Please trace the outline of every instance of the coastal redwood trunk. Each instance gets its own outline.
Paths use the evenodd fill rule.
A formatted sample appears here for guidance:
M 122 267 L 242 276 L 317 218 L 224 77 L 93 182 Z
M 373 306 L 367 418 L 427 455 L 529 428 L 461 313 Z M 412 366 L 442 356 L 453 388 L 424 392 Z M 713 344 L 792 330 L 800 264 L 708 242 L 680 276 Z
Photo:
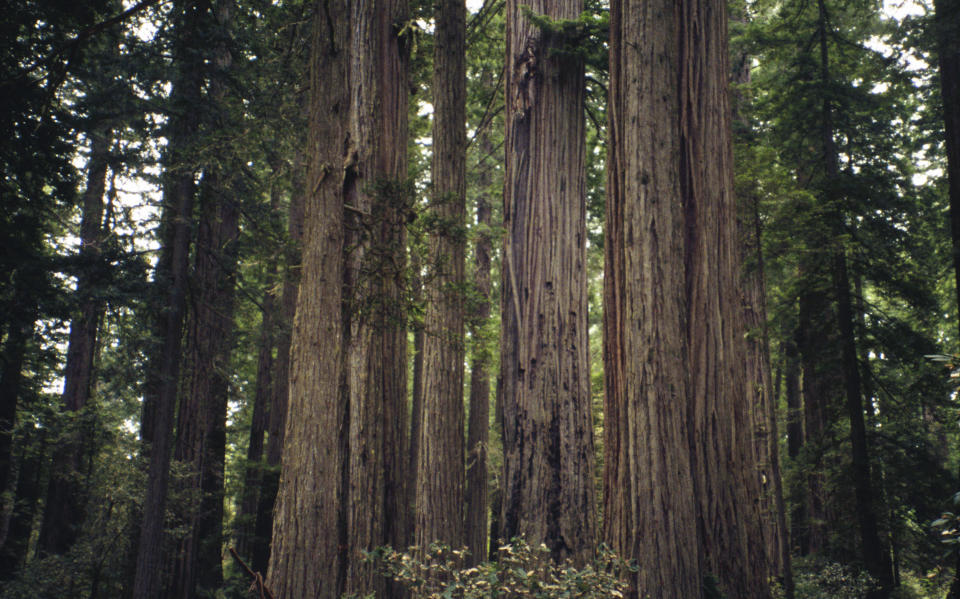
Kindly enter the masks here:
M 313 27 L 311 69 L 310 149 L 301 280 L 291 346 L 290 401 L 285 437 L 282 475 L 277 501 L 268 583 L 277 597 L 338 597 L 345 593 L 383 592 L 384 585 L 370 564 L 362 561 L 361 551 L 388 544 L 405 546 L 408 498 L 404 487 L 406 456 L 406 330 L 400 291 L 405 251 L 404 227 L 410 208 L 405 179 L 407 89 L 405 39 L 394 27 L 405 20 L 405 2 L 391 1 L 363 3 L 327 2 L 316 13 Z
M 786 404 L 786 420 L 787 454 L 792 463 L 796 463 L 804 443 L 803 418 L 800 383 L 800 366 L 797 345 L 794 339 L 788 339 L 783 343 L 784 365 L 784 392 Z M 794 505 L 790 515 L 789 547 L 791 551 L 801 555 L 806 554 L 803 548 L 807 546 L 806 535 L 807 526 L 806 519 L 805 483 L 795 479 L 786 492 Z M 795 330 L 793 336 L 797 336 Z
M 760 211 L 760 192 L 754 180 L 736 188 L 738 211 L 738 235 L 742 267 L 740 283 L 747 355 L 746 390 L 750 408 L 750 428 L 753 433 L 753 457 L 760 486 L 760 503 L 761 531 L 770 570 L 779 576 L 787 599 L 793 599 L 794 589 L 779 456 L 778 413 L 779 382 L 774 388 L 771 374 L 769 334 L 767 323 L 762 221 Z M 732 89 L 733 118 L 738 130 L 749 131 L 749 125 L 744 118 L 744 103 L 748 100 L 736 91 L 751 82 L 750 54 L 744 53 L 735 60 L 733 80 L 738 86 Z M 747 14 L 731 14 L 731 19 L 745 24 L 748 20 Z
M 559 56 L 551 50 L 564 41 L 542 31 L 522 14 L 519 0 L 507 2 L 506 114 L 503 275 L 501 357 L 504 462 L 502 483 L 501 534 L 506 539 L 521 535 L 534 546 L 544 542 L 556 559 L 571 558 L 581 563 L 593 554 L 596 538 L 592 432 L 587 330 L 587 279 L 585 255 L 585 215 L 584 66 L 577 58 Z M 533 12 L 555 19 L 577 19 L 583 6 L 579 0 L 538 1 L 526 3 Z
M 632 581 L 634 597 L 656 596 L 666 599 L 695 599 L 702 596 L 703 565 L 697 527 L 687 413 L 689 408 L 685 301 L 684 220 L 680 181 L 679 97 L 676 92 L 680 64 L 677 4 L 669 0 L 647 1 L 615 0 L 611 3 L 608 171 L 605 243 L 604 313 L 605 408 L 604 528 L 602 538 L 622 559 L 635 560 L 640 567 Z
M 744 599 L 770 597 L 767 581 L 770 571 L 761 543 L 762 529 L 758 503 L 760 491 L 752 449 L 750 421 L 751 406 L 744 379 L 747 367 L 742 308 L 740 301 L 740 250 L 736 224 L 737 209 L 733 191 L 733 172 L 726 4 L 716 0 L 682 2 L 678 31 L 681 57 L 679 82 L 680 98 L 679 133 L 681 141 L 680 181 L 686 233 L 685 244 L 688 353 L 692 462 L 702 545 L 706 566 L 727 595 Z
M 18 434 L 18 449 L 15 485 L 11 492 L 11 507 L 8 520 L 0 538 L 0 581 L 12 579 L 27 560 L 30 547 L 30 541 L 33 530 L 34 519 L 43 490 L 42 482 L 44 471 L 43 465 L 47 457 L 47 449 L 48 441 L 46 431 L 28 422 Z
M 469 317 L 469 325 L 475 345 L 471 363 L 466 465 L 465 542 L 470 552 L 469 562 L 474 565 L 485 560 L 488 549 L 488 489 L 487 472 L 489 435 L 490 379 L 489 369 L 491 357 L 485 346 L 484 330 L 490 316 L 492 238 L 489 232 L 491 221 L 491 206 L 485 190 L 490 184 L 489 168 L 480 172 L 478 187 L 484 191 L 479 194 L 476 201 L 477 223 L 481 231 L 477 238 L 475 246 L 475 288 L 479 297 L 477 305 Z M 492 150 L 488 135 L 483 135 L 480 140 L 482 150 L 485 154 Z
M 766 294 L 764 275 L 759 212 L 756 205 L 756 195 L 748 199 L 753 203 L 752 218 L 746 217 L 741 223 L 740 239 L 744 253 L 744 270 L 741 281 L 744 292 L 744 310 L 748 363 L 747 394 L 752 398 L 751 409 L 755 461 L 760 483 L 760 507 L 761 527 L 768 566 L 781 579 L 787 599 L 792 599 L 794 590 L 784 494 L 780 469 L 777 396 L 772 383 L 769 342 L 765 302 Z
M 956 0 L 934 0 L 934 19 L 938 44 L 938 59 L 947 159 L 947 172 L 949 189 L 951 230 L 957 304 L 960 313 L 960 28 L 957 24 L 960 19 L 960 3 Z M 960 599 L 960 550 L 956 555 L 954 580 L 948 595 L 950 599 Z M 958 315 L 958 327 L 960 327 L 960 315 Z
M 91 150 L 87 166 L 87 180 L 83 198 L 80 233 L 80 258 L 82 263 L 75 294 L 83 300 L 71 325 L 64 376 L 63 407 L 66 411 L 79 415 L 91 394 L 98 330 L 103 312 L 103 302 L 93 295 L 101 266 L 99 260 L 105 233 L 103 226 L 104 202 L 110 145 L 112 138 L 109 128 L 101 126 L 91 133 Z M 84 470 L 83 461 L 89 449 L 89 433 L 85 429 L 80 416 L 69 423 L 64 438 L 55 449 L 38 545 L 40 555 L 66 553 L 75 542 L 84 517 L 85 503 L 85 492 L 81 474 Z
M 636 3 L 626 0 L 611 5 L 610 144 L 605 286 L 606 427 L 607 435 L 605 540 L 622 556 L 639 561 L 636 592 L 639 596 L 700 597 L 703 577 L 710 572 L 727 597 L 768 597 L 768 565 L 760 538 L 759 491 L 751 438 L 742 310 L 738 289 L 740 260 L 733 189 L 725 4 L 711 0 Z
M 429 240 L 429 274 L 425 288 L 426 309 L 424 325 L 423 374 L 423 395 L 420 407 L 420 434 L 416 483 L 414 543 L 424 549 L 437 540 L 458 549 L 464 542 L 464 417 L 463 394 L 464 362 L 465 203 L 466 111 L 465 37 L 466 7 L 464 0 L 442 0 L 435 5 L 435 33 L 433 87 L 432 191 L 430 208 L 437 221 Z
M 171 92 L 172 113 L 169 119 L 162 185 L 163 201 L 162 242 L 154 283 L 157 295 L 156 345 L 152 350 L 145 376 L 142 435 L 149 461 L 149 468 L 138 541 L 136 572 L 133 589 L 133 599 L 154 599 L 160 594 L 165 514 L 173 429 L 180 370 L 181 336 L 185 307 L 195 184 L 193 171 L 186 166 L 191 145 L 195 142 L 199 123 L 196 107 L 200 104 L 203 79 L 201 29 L 210 8 L 206 1 L 182 0 L 173 6 L 174 24 L 177 37 L 174 49 L 177 73 Z
M 823 472 L 823 448 L 827 445 L 828 415 L 834 412 L 831 399 L 837 398 L 842 389 L 837 366 L 840 362 L 839 342 L 837 338 L 835 309 L 830 298 L 824 291 L 826 284 L 819 273 L 826 267 L 821 256 L 801 257 L 799 275 L 805 281 L 798 298 L 798 325 L 797 344 L 802 380 L 803 445 L 809 460 L 804 464 L 807 473 L 804 493 L 805 527 L 799 540 L 801 555 L 816 554 L 825 548 L 828 518 L 825 479 Z

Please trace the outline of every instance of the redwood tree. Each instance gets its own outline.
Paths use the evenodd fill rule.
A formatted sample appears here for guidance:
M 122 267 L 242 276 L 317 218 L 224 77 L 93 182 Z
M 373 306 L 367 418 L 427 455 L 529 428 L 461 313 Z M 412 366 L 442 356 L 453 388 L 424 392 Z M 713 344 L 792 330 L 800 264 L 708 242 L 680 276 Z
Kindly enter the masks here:
M 500 532 L 505 539 L 520 535 L 533 544 L 545 543 L 555 558 L 571 558 L 582 561 L 592 553 L 596 538 L 592 435 L 587 330 L 586 228 L 585 179 L 584 65 L 580 59 L 558 51 L 567 40 L 553 29 L 536 25 L 521 11 L 521 1 L 509 0 L 507 6 L 505 185 L 503 223 L 505 230 L 502 275 L 501 391 L 504 458 Z M 542 1 L 528 2 L 530 11 L 554 19 L 577 19 L 583 6 L 579 0 Z
M 415 505 L 415 543 L 423 548 L 436 540 L 459 548 L 464 542 L 463 502 L 465 481 L 463 384 L 464 372 L 464 320 L 466 111 L 465 37 L 466 7 L 464 0 L 442 0 L 436 4 L 433 88 L 432 193 L 431 210 L 436 220 L 430 240 L 430 271 L 425 291 L 426 307 L 423 348 L 423 395 L 419 403 L 419 441 Z
M 387 544 L 402 546 L 406 540 L 405 487 L 406 337 L 401 290 L 405 250 L 403 229 L 409 209 L 405 178 L 407 92 L 404 37 L 394 27 L 405 20 L 405 2 L 391 0 L 367 3 L 335 2 L 317 3 L 312 36 L 309 162 L 300 289 L 292 338 L 289 413 L 297 416 L 287 419 L 281 481 L 277 501 L 268 583 L 278 597 L 338 597 L 343 593 L 366 593 L 380 589 L 371 566 L 361 560 L 361 551 Z
M 605 321 L 606 406 L 605 539 L 617 552 L 640 563 L 636 584 L 639 596 L 698 597 L 705 574 L 710 573 L 729 597 L 768 597 L 766 560 L 759 534 L 758 493 L 749 425 L 743 321 L 738 291 L 740 254 L 733 193 L 725 4 L 711 0 L 643 3 L 624 0 L 611 5 L 610 144 L 606 238 Z

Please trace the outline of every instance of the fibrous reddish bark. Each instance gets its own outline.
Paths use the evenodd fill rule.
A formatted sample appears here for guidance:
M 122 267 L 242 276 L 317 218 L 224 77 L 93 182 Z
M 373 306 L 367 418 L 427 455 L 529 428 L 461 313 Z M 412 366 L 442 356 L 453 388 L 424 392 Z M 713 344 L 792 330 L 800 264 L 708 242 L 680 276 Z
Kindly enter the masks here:
M 730 597 L 768 597 L 765 551 L 751 549 L 750 541 L 759 538 L 758 487 L 751 443 L 742 312 L 738 290 L 740 258 L 733 193 L 725 4 L 711 0 L 643 3 L 627 0 L 611 4 L 611 69 L 605 293 L 606 424 L 605 503 L 605 540 L 624 557 L 638 560 L 640 567 L 635 589 L 639 596 L 701 597 L 701 582 L 709 572 Z
M 503 254 L 502 281 L 501 389 L 504 460 L 500 534 L 507 539 L 523 535 L 533 545 L 545 543 L 555 558 L 572 558 L 580 563 L 592 554 L 596 538 L 592 433 L 587 331 L 585 187 L 584 65 L 577 59 L 554 52 L 564 40 L 535 25 L 521 13 L 520 1 L 507 2 L 506 129 L 506 157 L 503 222 L 506 231 Z M 583 5 L 577 0 L 531 2 L 528 9 L 555 19 L 575 19 Z
M 404 227 L 408 208 L 404 185 L 406 141 L 406 95 L 404 40 L 393 27 L 404 20 L 405 3 L 398 1 L 358 3 L 318 2 L 312 36 L 309 161 L 300 288 L 291 344 L 290 401 L 285 436 L 282 476 L 278 493 L 268 583 L 278 597 L 338 597 L 345 592 L 363 594 L 383 588 L 371 565 L 362 561 L 360 551 L 388 544 L 405 545 L 408 501 L 405 488 L 406 330 L 402 311 L 401 280 L 405 251 Z

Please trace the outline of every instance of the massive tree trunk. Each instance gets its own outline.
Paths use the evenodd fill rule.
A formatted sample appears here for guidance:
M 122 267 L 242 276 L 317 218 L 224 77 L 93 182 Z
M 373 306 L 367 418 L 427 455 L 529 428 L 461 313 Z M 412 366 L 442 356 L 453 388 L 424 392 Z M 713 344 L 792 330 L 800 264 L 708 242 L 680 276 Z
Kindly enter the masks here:
M 471 363 L 466 472 L 465 541 L 470 553 L 470 563 L 475 564 L 485 560 L 488 546 L 487 530 L 488 508 L 487 458 L 489 441 L 490 369 L 491 356 L 487 350 L 484 332 L 490 313 L 492 239 L 489 230 L 491 222 L 491 206 L 485 190 L 489 185 L 489 169 L 484 169 L 477 184 L 482 190 L 476 200 L 477 223 L 480 229 L 475 246 L 475 267 L 474 282 L 478 296 L 475 308 L 469 315 L 469 325 L 475 345 Z M 481 136 L 481 150 L 486 153 L 491 150 L 488 135 Z
M 204 70 L 199 49 L 203 47 L 201 29 L 209 9 L 207 2 L 184 1 L 174 4 L 173 15 L 177 36 L 175 58 L 178 71 L 171 93 L 171 112 L 168 128 L 168 142 L 164 158 L 162 245 L 155 276 L 157 299 L 156 345 L 152 350 L 145 378 L 142 435 L 150 463 L 138 541 L 137 562 L 133 593 L 134 599 L 154 599 L 160 592 L 165 509 L 168 486 L 173 426 L 180 369 L 181 342 L 189 261 L 190 234 L 195 186 L 193 169 L 189 167 L 188 152 L 197 134 L 198 116 L 196 109 L 200 102 Z
M 687 414 L 689 406 L 686 335 L 683 210 L 680 181 L 679 99 L 676 92 L 680 61 L 677 5 L 669 0 L 647 3 L 618 0 L 611 3 L 608 189 L 606 216 L 604 298 L 605 415 L 604 540 L 623 558 L 638 561 L 634 596 L 695 599 L 702 596 L 703 566 L 697 528 Z
M 556 559 L 570 558 L 582 562 L 592 554 L 596 538 L 591 411 L 588 355 L 585 244 L 585 217 L 584 64 L 554 51 L 564 40 L 536 26 L 522 14 L 519 0 L 507 2 L 506 121 L 504 211 L 504 240 L 501 357 L 504 456 L 501 534 L 507 538 L 523 536 L 534 545 L 545 543 Z M 579 0 L 542 1 L 529 2 L 531 11 L 556 19 L 577 19 L 583 6 Z
M 405 545 L 408 500 L 405 494 L 406 330 L 400 291 L 405 251 L 403 230 L 410 206 L 403 180 L 405 176 L 407 94 L 404 43 L 395 26 L 405 20 L 405 4 L 401 0 L 364 3 L 329 2 L 319 6 L 315 16 L 311 64 L 310 155 L 301 284 L 291 346 L 290 412 L 298 416 L 288 419 L 268 583 L 278 597 L 338 597 L 343 593 L 366 593 L 383 589 L 370 564 L 362 562 L 361 551 L 387 544 Z
M 101 126 L 91 133 L 91 150 L 87 166 L 87 181 L 84 193 L 80 232 L 80 248 L 81 270 L 78 276 L 76 295 L 82 299 L 78 312 L 71 324 L 64 375 L 63 406 L 66 411 L 77 415 L 73 422 L 68 422 L 64 437 L 55 450 L 38 546 L 40 554 L 63 554 L 73 545 L 83 521 L 85 504 L 83 482 L 80 478 L 85 456 L 88 452 L 89 436 L 80 414 L 89 399 L 93 383 L 94 360 L 97 343 L 97 334 L 103 312 L 103 301 L 96 297 L 95 288 L 103 266 L 98 263 L 105 231 L 103 225 L 104 199 L 110 147 L 112 136 L 109 128 Z
M 702 580 L 709 572 L 729 597 L 767 597 L 768 563 L 760 539 L 759 494 L 751 445 L 742 313 L 738 291 L 740 258 L 732 184 L 732 155 L 727 84 L 726 12 L 723 3 L 693 0 L 676 3 L 613 2 L 611 16 L 610 146 L 605 289 L 605 346 L 607 387 L 606 540 L 623 556 L 639 560 L 637 591 L 640 596 L 700 597 Z
M 436 5 L 433 86 L 434 120 L 432 150 L 432 213 L 437 221 L 430 237 L 430 271 L 426 287 L 426 311 L 424 324 L 423 389 L 420 418 L 414 542 L 421 547 L 440 541 L 454 547 L 462 547 L 464 540 L 463 500 L 465 483 L 463 382 L 464 374 L 464 325 L 465 211 L 466 106 L 465 37 L 466 9 L 464 0 L 442 0 Z
M 733 192 L 732 142 L 729 97 L 726 4 L 713 0 L 684 3 L 680 13 L 679 40 L 681 54 L 679 88 L 680 98 L 679 133 L 681 141 L 680 184 L 684 212 L 688 351 L 690 382 L 694 488 L 698 501 L 698 516 L 707 567 L 728 597 L 768 597 L 767 578 L 770 572 L 761 543 L 761 525 L 757 502 L 760 492 L 752 450 L 749 413 L 751 408 L 745 377 L 747 365 L 742 310 L 739 297 L 740 275 L 740 251 L 736 225 L 736 204 Z

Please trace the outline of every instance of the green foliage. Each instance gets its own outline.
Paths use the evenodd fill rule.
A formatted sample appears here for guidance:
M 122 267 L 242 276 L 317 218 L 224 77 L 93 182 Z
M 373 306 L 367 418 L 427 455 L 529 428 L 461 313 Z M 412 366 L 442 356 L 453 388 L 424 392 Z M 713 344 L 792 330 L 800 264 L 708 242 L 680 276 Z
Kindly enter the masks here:
M 821 562 L 814 560 L 797 560 L 795 574 L 795 599 L 860 599 L 866 595 L 875 588 L 875 582 L 869 575 L 842 564 L 829 562 Z
M 540 29 L 549 48 L 549 54 L 560 59 L 581 62 L 598 71 L 607 72 L 607 47 L 609 39 L 609 11 L 596 6 L 596 10 L 585 10 L 575 19 L 556 19 L 536 13 L 526 5 L 520 6 L 523 16 Z
M 471 599 L 532 597 L 537 598 L 605 599 L 625 596 L 628 587 L 622 577 L 632 568 L 602 546 L 593 563 L 578 568 L 569 563 L 558 564 L 550 559 L 549 550 L 543 545 L 534 548 L 519 538 L 499 548 L 496 561 L 469 567 L 465 565 L 466 551 L 452 550 L 445 545 L 432 544 L 426 552 L 401 553 L 389 548 L 378 549 L 366 555 L 384 575 L 400 583 L 419 597 L 434 599 Z

